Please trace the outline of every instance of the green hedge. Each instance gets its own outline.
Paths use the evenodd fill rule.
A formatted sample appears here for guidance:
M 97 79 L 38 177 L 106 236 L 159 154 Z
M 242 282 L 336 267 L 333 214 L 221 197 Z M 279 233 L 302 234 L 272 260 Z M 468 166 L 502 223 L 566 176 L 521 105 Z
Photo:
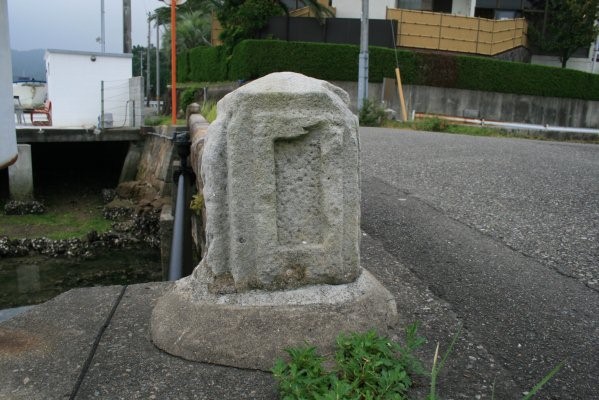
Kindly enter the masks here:
M 272 40 L 246 40 L 236 46 L 233 53 L 229 68 L 229 79 L 235 80 L 242 79 L 253 79 L 276 71 L 289 71 L 298 72 L 318 79 L 346 81 L 356 81 L 358 76 L 358 63 L 359 47 L 353 45 L 318 43 L 276 41 Z M 395 52 L 389 49 L 374 46 L 369 48 L 369 81 L 374 82 L 382 82 L 383 77 L 395 77 Z M 416 74 L 414 52 L 398 50 L 400 68 L 402 68 L 402 76 L 413 80 Z
M 189 71 L 188 80 L 197 82 L 216 81 L 224 81 L 228 79 L 227 70 L 227 55 L 223 47 L 199 47 L 190 50 L 188 53 L 189 65 Z
M 579 71 L 546 66 L 511 62 L 479 57 L 458 56 L 457 59 L 459 75 L 455 87 L 467 89 L 533 95 L 555 97 L 574 98 L 588 100 L 599 100 L 599 76 Z
M 376 47 L 369 47 L 369 81 L 381 82 L 383 77 L 395 77 L 396 58 L 401 71 L 402 83 L 442 87 L 532 95 L 599 100 L 599 76 L 578 71 L 472 56 L 425 53 Z M 191 50 L 183 59 L 188 64 L 178 68 L 179 80 L 203 81 L 250 80 L 278 71 L 293 71 L 324 80 L 357 81 L 359 46 L 338 44 L 291 42 L 272 40 L 246 40 L 236 46 L 231 56 L 227 57 L 223 49 L 202 47 Z
M 357 80 L 357 64 L 358 50 L 355 46 L 343 45 L 330 45 L 319 43 L 289 42 L 279 41 L 245 40 L 236 46 L 230 63 L 229 76 L 232 80 L 243 79 L 253 79 L 277 71 L 288 71 L 299 72 L 315 78 L 327 80 Z
M 181 82 L 186 82 L 192 80 L 189 74 L 189 51 L 178 53 L 177 58 L 177 80 Z

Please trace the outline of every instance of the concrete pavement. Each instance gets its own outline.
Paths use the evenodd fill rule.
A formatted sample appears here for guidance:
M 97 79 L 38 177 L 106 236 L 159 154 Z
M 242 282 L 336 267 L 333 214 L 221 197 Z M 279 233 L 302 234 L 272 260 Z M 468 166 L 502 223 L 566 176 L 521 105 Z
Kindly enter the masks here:
M 151 310 L 157 299 L 169 287 L 170 283 L 150 283 L 124 287 L 116 286 L 73 290 L 0 324 L 0 399 L 152 399 L 278 399 L 275 382 L 269 373 L 187 361 L 162 352 L 150 343 L 148 327 Z M 430 339 L 418 353 L 430 368 L 436 343 L 440 342 L 443 351 L 459 329 L 460 322 L 448 304 L 434 296 L 418 278 L 382 248 L 380 243 L 365 235 L 362 239 L 362 265 L 371 271 L 395 296 L 401 321 L 392 332 L 395 340 L 403 339 L 403 329 L 411 322 L 420 321 L 420 334 Z M 463 329 L 455 350 L 442 373 L 439 388 L 444 398 L 490 398 L 492 383 L 496 380 L 496 399 L 518 398 L 521 390 L 495 359 L 467 330 Z M 428 390 L 428 380 L 419 378 L 412 393 L 413 398 L 424 399 Z
M 563 274 L 573 277 L 599 291 L 599 145 L 471 136 L 383 129 L 361 128 L 362 168 L 364 178 L 373 176 L 426 202 L 446 215 L 531 257 Z
M 363 129 L 361 134 L 363 179 L 362 228 L 427 285 L 435 295 L 446 301 L 474 339 L 493 355 L 523 391 L 531 387 L 548 371 L 560 362 L 565 360 L 565 366 L 538 398 L 581 399 L 597 399 L 599 384 L 599 295 L 597 290 L 599 231 L 599 146 L 415 132 Z

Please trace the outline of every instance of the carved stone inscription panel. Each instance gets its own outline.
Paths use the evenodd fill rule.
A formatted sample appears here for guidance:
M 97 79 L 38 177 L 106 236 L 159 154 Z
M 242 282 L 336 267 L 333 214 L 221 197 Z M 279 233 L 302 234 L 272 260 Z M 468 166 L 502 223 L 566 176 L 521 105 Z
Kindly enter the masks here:
M 320 283 L 340 284 L 353 281 L 359 273 L 359 166 L 357 120 L 347 107 L 348 98 L 346 93 L 328 83 L 292 73 L 277 73 L 257 80 L 228 95 L 219 103 L 217 120 L 209 129 L 202 164 L 202 173 L 207 214 L 207 255 L 198 268 L 207 268 L 214 280 L 231 284 L 237 292 L 255 288 L 275 290 Z

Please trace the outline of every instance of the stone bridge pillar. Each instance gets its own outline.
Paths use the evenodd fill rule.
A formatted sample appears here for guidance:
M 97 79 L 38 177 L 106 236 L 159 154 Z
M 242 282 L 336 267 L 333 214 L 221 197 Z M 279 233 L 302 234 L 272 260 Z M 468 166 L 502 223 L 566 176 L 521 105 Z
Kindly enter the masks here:
M 16 163 L 8 167 L 9 179 L 9 190 L 11 199 L 15 200 L 24 201 L 33 200 L 34 195 L 33 172 L 31 150 L 31 145 L 27 144 L 18 144 L 18 157 Z
M 293 73 L 276 73 L 247 84 L 223 98 L 218 105 L 218 118 L 209 128 L 202 156 L 201 169 L 206 216 L 206 255 L 190 277 L 180 280 L 157 304 L 151 320 L 153 342 L 168 352 L 189 359 L 248 368 L 269 370 L 285 348 L 310 343 L 331 349 L 338 333 L 375 328 L 384 334 L 397 315 L 392 295 L 359 265 L 360 214 L 358 120 L 348 109 L 349 97 L 344 91 L 328 83 Z

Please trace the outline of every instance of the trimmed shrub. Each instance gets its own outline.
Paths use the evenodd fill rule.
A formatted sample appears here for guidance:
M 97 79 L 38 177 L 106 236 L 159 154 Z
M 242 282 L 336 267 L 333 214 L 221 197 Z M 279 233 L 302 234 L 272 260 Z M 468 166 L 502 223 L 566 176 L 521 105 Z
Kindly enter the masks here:
M 234 50 L 229 69 L 229 76 L 230 80 L 253 79 L 273 72 L 286 71 L 298 72 L 315 78 L 329 80 L 357 80 L 357 61 L 359 49 L 355 46 L 345 45 L 334 45 L 319 43 L 291 42 L 268 40 L 246 40 L 237 45 Z
M 180 82 L 185 82 L 190 80 L 189 73 L 189 51 L 183 51 L 177 55 L 177 80 Z
M 229 69 L 229 79 L 233 80 L 246 79 L 253 79 L 273 72 L 288 71 L 301 73 L 318 79 L 346 81 L 356 81 L 358 77 L 358 65 L 359 47 L 354 45 L 302 42 L 290 42 L 274 40 L 246 40 L 236 46 L 231 59 Z M 391 49 L 373 46 L 369 48 L 369 81 L 374 82 L 382 82 L 384 77 L 394 77 L 396 64 L 395 59 L 395 52 Z M 402 81 L 413 82 L 417 75 L 414 52 L 398 50 L 399 65 L 402 71 Z
M 227 80 L 227 55 L 223 47 L 204 47 L 192 48 L 188 53 L 189 66 L 188 81 L 200 82 L 213 81 L 223 81 Z
M 458 87 L 457 83 L 459 71 L 455 56 L 443 54 L 423 53 L 416 53 L 416 71 L 415 84 L 428 86 L 453 88 Z
M 399 64 L 403 83 L 442 87 L 518 94 L 582 99 L 587 100 L 599 100 L 599 76 L 578 71 L 471 56 L 416 52 L 376 47 L 369 47 L 369 82 L 381 82 L 384 77 L 395 78 L 395 65 Z M 207 48 L 193 49 L 189 56 L 188 75 L 184 75 L 185 71 L 182 65 L 179 70 L 179 79 L 186 76 L 195 81 L 250 80 L 275 72 L 290 71 L 301 73 L 315 78 L 327 80 L 356 81 L 358 77 L 358 63 L 359 47 L 354 45 L 281 41 L 273 40 L 247 40 L 238 44 L 229 58 L 221 48 Z
M 182 110 L 186 110 L 189 105 L 195 101 L 195 95 L 196 89 L 194 88 L 186 88 L 180 95 L 180 102 L 179 106 Z
M 599 76 L 574 70 L 545 66 L 511 62 L 480 57 L 456 56 L 459 73 L 456 87 L 466 89 L 530 95 L 572 98 L 591 100 L 599 100 Z
M 416 60 L 416 53 L 409 51 L 401 50 L 397 50 L 397 64 L 396 61 L 396 52 L 390 48 L 374 47 L 369 47 L 369 82 L 382 82 L 384 77 L 391 78 L 395 78 L 395 68 L 399 65 L 402 81 L 404 83 L 413 83 L 417 81 L 418 71 Z M 357 64 L 357 59 L 353 62 Z

